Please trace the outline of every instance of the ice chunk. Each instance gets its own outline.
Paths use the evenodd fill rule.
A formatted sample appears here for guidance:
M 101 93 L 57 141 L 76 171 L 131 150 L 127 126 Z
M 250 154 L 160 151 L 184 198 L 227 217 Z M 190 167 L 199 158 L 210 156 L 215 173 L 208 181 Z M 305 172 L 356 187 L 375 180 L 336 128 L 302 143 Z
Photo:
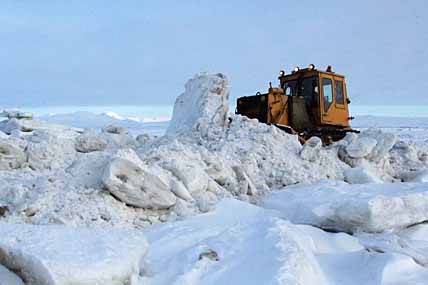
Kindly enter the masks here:
M 20 274 L 25 282 L 31 284 L 55 285 L 64 284 L 112 284 L 129 284 L 131 280 L 138 277 L 140 262 L 147 251 L 148 245 L 141 231 L 129 230 L 75 228 L 60 226 L 40 226 L 21 224 L 12 224 L 0 223 L 0 263 Z
M 190 193 L 193 193 L 202 191 L 206 191 L 208 186 L 209 177 L 204 171 L 204 170 L 198 167 L 197 163 L 188 163 L 184 160 L 177 159 L 173 159 L 163 164 L 164 168 L 169 170 L 174 175 L 184 184 Z
M 313 137 L 306 141 L 300 153 L 301 158 L 312 162 L 316 160 L 320 157 L 320 153 L 322 146 L 322 142 L 320 138 L 316 137 Z
M 393 148 L 390 152 L 390 156 L 389 160 L 391 165 L 395 172 L 397 177 L 403 179 L 404 181 L 411 180 L 414 175 L 419 172 L 426 169 L 428 165 L 423 161 L 423 156 L 420 156 L 421 149 L 415 143 L 409 142 L 400 141 L 395 144 Z
M 157 174 L 150 171 L 144 164 L 135 152 L 131 149 L 119 150 L 116 156 L 107 166 L 104 172 L 103 178 L 103 182 L 111 193 L 124 202 L 131 205 L 144 208 L 161 209 L 169 208 L 175 204 L 176 198 L 167 184 L 159 178 Z
M 26 151 L 28 157 L 28 161 L 30 168 L 38 170 L 63 168 L 71 164 L 76 153 L 74 141 L 74 138 L 64 137 L 51 130 L 45 130 L 36 130 L 27 138 L 28 144 Z
M 374 183 L 382 183 L 383 181 L 379 178 L 367 168 L 363 167 L 357 167 L 355 168 L 350 168 L 346 170 L 345 170 L 344 174 L 345 178 L 345 181 L 351 184 L 355 184 Z
M 7 170 L 20 168 L 26 161 L 26 156 L 23 150 L 22 150 L 18 147 L 12 144 L 11 141 L 5 140 L 0 139 L 0 170 Z
M 69 184 L 80 186 L 98 188 L 102 188 L 103 184 L 102 182 L 102 178 L 105 166 L 110 162 L 111 158 L 111 154 L 103 151 L 98 151 L 92 152 L 86 154 L 82 154 L 83 157 L 81 157 L 73 161 L 71 165 L 65 169 L 65 172 L 71 174 L 72 179 Z
M 93 130 L 86 130 L 83 134 L 78 137 L 77 137 L 75 146 L 77 151 L 85 153 L 96 151 L 101 151 L 105 149 L 107 145 L 107 142 L 105 138 L 98 133 Z
M 114 134 L 127 134 L 128 132 L 126 128 L 112 125 L 107 125 L 103 128 L 103 132 Z
M 390 229 L 400 229 L 424 221 L 428 219 L 428 192 L 424 183 L 361 184 L 350 185 L 343 182 L 324 181 L 313 185 L 291 186 L 272 193 L 263 200 L 262 205 L 267 208 L 279 210 L 282 216 L 295 223 L 310 224 L 325 228 L 348 232 L 364 231 L 369 232 L 380 232 Z
M 257 190 L 254 184 L 248 176 L 244 170 L 242 166 L 236 166 L 232 168 L 235 172 L 240 185 L 240 189 L 239 193 L 249 195 L 255 195 L 257 194 Z
M 205 74 L 195 75 L 193 79 L 188 81 L 185 86 L 185 92 L 176 99 L 172 119 L 168 128 L 167 133 L 169 135 L 190 134 L 195 131 L 199 132 L 203 135 L 220 130 L 225 127 L 227 123 L 228 107 L 228 99 L 229 95 L 228 82 L 226 78 L 223 74 L 215 74 L 211 75 Z
M 364 158 L 368 160 L 368 161 L 377 162 L 382 159 L 386 158 L 389 152 L 393 147 L 397 139 L 395 135 L 391 133 L 384 132 L 378 129 L 369 129 L 364 131 L 357 135 L 353 134 L 349 134 L 345 137 L 345 141 L 347 144 L 345 147 L 347 155 L 352 159 L 359 159 Z
M 346 150 L 349 155 L 354 158 L 362 158 L 370 154 L 373 150 L 377 143 L 377 140 L 373 138 L 364 136 L 360 136 L 362 137 L 358 137 L 352 141 L 351 142 L 350 144 L 346 146 Z

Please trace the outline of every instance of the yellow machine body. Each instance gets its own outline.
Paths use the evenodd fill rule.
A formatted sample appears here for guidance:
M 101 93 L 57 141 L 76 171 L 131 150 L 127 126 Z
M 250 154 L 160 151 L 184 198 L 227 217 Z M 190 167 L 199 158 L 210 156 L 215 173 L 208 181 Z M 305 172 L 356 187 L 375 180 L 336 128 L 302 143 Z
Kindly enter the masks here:
M 351 129 L 349 122 L 352 118 L 349 116 L 348 105 L 350 102 L 347 95 L 345 77 L 330 71 L 319 71 L 313 67 L 301 70 L 296 70 L 290 74 L 281 73 L 279 77 L 280 86 L 277 88 L 270 87 L 267 93 L 263 94 L 259 93 L 253 96 L 249 96 L 238 98 L 237 103 L 236 113 L 252 118 L 258 119 L 261 123 L 273 124 L 291 133 L 298 133 L 302 138 L 306 139 L 312 136 L 317 136 L 321 138 L 326 142 L 339 140 L 345 136 L 347 132 L 358 132 Z

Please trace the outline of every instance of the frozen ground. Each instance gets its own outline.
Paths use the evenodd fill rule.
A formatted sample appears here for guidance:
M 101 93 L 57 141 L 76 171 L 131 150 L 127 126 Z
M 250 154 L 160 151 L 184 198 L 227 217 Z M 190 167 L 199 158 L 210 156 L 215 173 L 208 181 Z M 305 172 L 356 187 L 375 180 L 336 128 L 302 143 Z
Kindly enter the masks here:
M 383 284 L 425 284 L 428 277 L 428 270 L 416 259 L 421 255 L 426 256 L 428 241 L 427 233 L 428 225 L 420 225 L 403 231 L 398 234 L 378 235 L 372 237 L 326 232 L 318 228 L 306 225 L 295 225 L 281 218 L 281 214 L 235 200 L 225 200 L 217 205 L 216 211 L 179 222 L 155 226 L 144 231 L 151 246 L 145 263 L 150 270 L 149 276 L 143 278 L 144 284 L 332 284 L 336 285 L 349 284 L 355 285 L 364 284 L 368 285 Z M 208 252 L 216 252 L 215 258 L 205 257 Z
M 69 284 L 68 280 L 78 280 L 79 284 L 411 284 L 426 284 L 428 257 L 427 219 L 428 205 L 428 145 L 427 122 L 424 118 L 358 117 L 353 124 L 364 131 L 358 135 L 350 135 L 340 142 L 326 148 L 314 137 L 302 147 L 296 137 L 249 119 L 231 114 L 229 110 L 228 80 L 222 75 L 197 75 L 186 84 L 184 93 L 177 98 L 171 122 L 157 116 L 131 118 L 108 112 L 95 114 L 90 112 L 35 115 L 34 119 L 9 119 L 0 123 L 0 283 L 34 280 L 35 284 Z M 89 275 L 90 280 L 77 278 Z

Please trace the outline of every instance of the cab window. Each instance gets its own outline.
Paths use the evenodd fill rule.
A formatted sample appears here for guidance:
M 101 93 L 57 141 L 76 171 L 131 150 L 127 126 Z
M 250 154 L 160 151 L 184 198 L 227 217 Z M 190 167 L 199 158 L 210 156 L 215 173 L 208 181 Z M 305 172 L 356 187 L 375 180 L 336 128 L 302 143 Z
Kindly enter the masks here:
M 344 105 L 344 101 L 343 86 L 343 81 L 341 80 L 335 80 L 335 88 L 336 104 L 339 104 Z
M 286 96 L 295 96 L 296 94 L 297 81 L 293 80 L 292 81 L 288 81 L 284 83 L 282 87 Z
M 317 97 L 318 99 L 318 78 L 316 77 L 307 77 L 309 78 L 304 78 L 301 83 L 299 96 L 301 96 L 305 97 L 305 99 L 308 105 L 309 105 L 313 104 L 316 99 Z
M 324 108 L 324 112 L 327 112 L 333 101 L 333 97 L 332 80 L 328 78 L 323 78 L 323 94 Z

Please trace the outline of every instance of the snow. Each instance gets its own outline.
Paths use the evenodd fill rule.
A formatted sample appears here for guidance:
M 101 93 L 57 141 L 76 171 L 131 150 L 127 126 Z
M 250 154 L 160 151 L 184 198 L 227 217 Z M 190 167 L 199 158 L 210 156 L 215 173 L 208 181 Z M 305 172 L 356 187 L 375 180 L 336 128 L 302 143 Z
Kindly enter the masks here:
M 295 135 L 286 134 L 278 129 L 230 112 L 228 81 L 224 74 L 198 74 L 186 83 L 184 93 L 177 98 L 171 122 L 148 122 L 143 113 L 136 119 L 110 112 L 95 114 L 85 112 L 20 119 L 12 118 L 0 122 L 0 232 L 16 225 L 15 236 L 26 236 L 25 225 L 35 232 L 39 240 L 51 241 L 46 224 L 59 231 L 52 241 L 58 251 L 67 245 L 66 231 L 80 237 L 76 243 L 91 243 L 97 234 L 81 234 L 86 231 L 121 232 L 125 240 L 131 235 L 147 234 L 150 243 L 148 258 L 141 263 L 140 273 L 149 284 L 189 284 L 232 283 L 265 284 L 392 284 L 396 282 L 418 282 L 425 279 L 426 240 L 422 237 L 414 238 L 408 230 L 418 227 L 412 225 L 427 220 L 427 194 L 428 144 L 426 132 L 413 130 L 408 131 L 400 125 L 390 132 L 365 126 L 360 134 L 349 134 L 344 140 L 325 147 L 319 138 L 311 138 L 302 146 Z M 87 265 L 78 263 L 68 272 L 70 276 L 80 276 L 78 267 Z M 36 251 L 30 258 L 48 258 L 43 251 Z M 88 254 L 108 262 L 104 255 L 88 250 Z M 137 272 L 128 262 L 120 269 Z M 332 229 L 343 233 L 328 233 L 316 227 Z M 109 270 L 110 265 L 102 263 L 103 270 Z M 43 275 L 46 270 L 38 269 L 35 273 Z M 354 232 L 354 237 L 342 232 Z
M 6 140 L 0 139 L 0 170 L 7 170 L 19 168 L 26 162 L 26 159 L 24 151 L 14 145 L 10 143 Z
M 10 110 L 4 110 L 1 112 L 0 113 L 0 117 L 6 117 L 10 119 L 13 118 L 21 119 L 25 118 L 29 118 L 29 119 L 33 118 L 33 114 L 28 112 L 22 112 L 18 110 L 13 110 L 8 109 Z
M 214 211 L 178 222 L 153 226 L 144 231 L 150 243 L 150 248 L 145 260 L 146 269 L 141 284 L 307 284 L 354 285 L 365 284 L 370 285 L 385 284 L 425 284 L 428 274 L 428 270 L 420 265 L 404 251 L 393 250 L 385 252 L 374 251 L 361 242 L 363 237 L 356 237 L 343 233 L 329 233 L 309 225 L 294 225 L 280 218 L 280 213 L 235 200 L 222 200 Z M 424 230 L 418 230 L 418 234 L 406 233 L 415 238 L 419 236 L 427 242 L 426 227 Z M 214 251 L 218 255 L 218 260 L 201 257 L 201 254 Z
M 367 168 L 361 167 L 354 167 L 356 168 L 352 168 L 345 170 L 344 174 L 345 178 L 345 181 L 351 184 L 357 184 L 376 183 L 382 183 L 382 180 L 379 178 L 371 171 L 366 167 Z
M 356 139 L 350 142 L 350 143 L 346 148 L 347 153 L 352 157 L 355 158 L 362 158 L 367 156 L 372 152 L 374 148 L 377 144 L 377 140 L 373 138 L 364 136 L 366 137 L 359 137 L 359 139 Z
M 145 233 L 150 243 L 150 247 L 146 262 L 151 269 L 150 276 L 145 276 L 144 284 L 327 284 L 313 254 L 307 249 L 305 237 L 295 226 L 258 207 L 234 200 L 226 199 L 218 204 L 215 211 L 179 222 L 160 225 L 147 229 Z M 219 260 L 200 259 L 200 254 L 212 250 L 218 254 Z
M 49 130 L 64 134 L 65 134 L 83 131 L 80 129 L 58 124 L 49 124 L 44 121 L 40 120 L 28 119 L 19 119 L 13 118 L 8 120 L 0 121 L 0 130 L 7 134 L 11 134 L 13 131 L 30 132 L 34 130 Z
M 386 230 L 399 230 L 411 225 L 428 220 L 428 199 L 427 184 L 423 183 L 366 184 L 348 184 L 344 182 L 323 181 L 316 184 L 308 185 L 299 185 L 287 187 L 280 191 L 275 191 L 265 197 L 261 203 L 264 207 L 281 211 L 281 216 L 295 223 L 300 223 L 314 225 L 324 228 L 347 232 L 357 232 L 362 231 L 371 233 L 382 232 Z
M 146 132 L 152 135 L 158 136 L 163 135 L 168 124 L 169 117 L 162 116 L 158 117 L 156 116 L 138 119 L 120 116 L 112 112 L 108 112 L 97 114 L 87 111 L 79 111 L 79 112 L 45 115 L 36 118 L 51 124 L 58 124 L 70 126 L 81 129 L 100 129 L 107 125 L 113 125 L 126 128 L 130 130 L 130 132 L 136 134 L 142 132 Z
M 173 116 L 167 131 L 167 135 L 182 135 L 191 134 L 195 131 L 206 132 L 201 135 L 206 135 L 210 132 L 216 132 L 216 128 L 222 128 L 226 126 L 228 113 L 228 101 L 229 97 L 228 80 L 223 74 L 208 75 L 210 74 L 201 74 L 188 81 L 185 86 L 185 92 L 177 97 L 174 107 Z M 206 128 L 209 124 L 210 128 Z
M 128 284 L 132 284 L 131 280 L 138 278 L 140 263 L 147 251 L 147 241 L 141 232 L 129 230 L 111 230 L 90 228 L 74 228 L 55 225 L 39 226 L 20 224 L 12 224 L 0 223 L 0 260 L 2 264 L 20 274 L 26 283 L 47 285 L 54 284 Z

